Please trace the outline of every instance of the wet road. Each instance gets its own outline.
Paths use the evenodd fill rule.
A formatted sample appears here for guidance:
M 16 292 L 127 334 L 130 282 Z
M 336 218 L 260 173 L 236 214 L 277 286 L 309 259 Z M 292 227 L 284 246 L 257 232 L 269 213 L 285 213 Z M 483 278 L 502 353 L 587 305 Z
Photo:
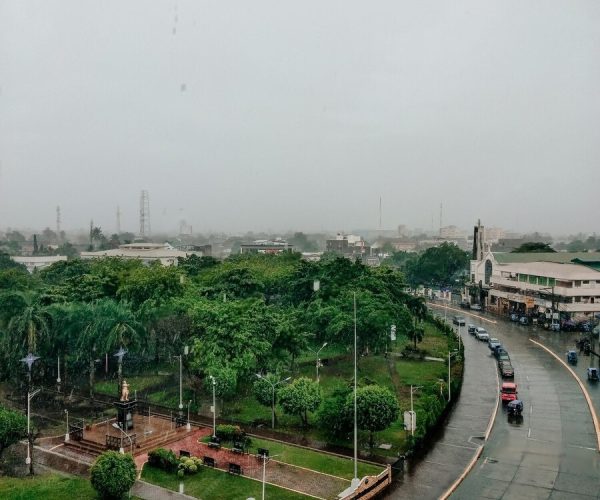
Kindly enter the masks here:
M 504 409 L 499 411 L 489 439 L 480 458 L 471 472 L 451 497 L 458 499 L 490 498 L 495 499 L 560 499 L 600 499 L 600 455 L 596 449 L 596 437 L 590 413 L 582 393 L 575 380 L 561 364 L 546 352 L 527 340 L 536 333 L 532 329 L 499 320 L 497 325 L 490 325 L 474 320 L 474 324 L 483 326 L 506 346 L 514 366 L 520 399 L 524 400 L 525 410 L 522 422 L 509 422 Z M 564 354 L 566 346 L 574 344 L 572 339 L 541 330 L 538 340 Z M 487 359 L 492 355 L 482 341 L 479 355 Z M 588 358 L 577 367 L 578 373 L 586 373 Z M 593 397 L 597 405 L 600 392 L 594 388 Z
M 407 464 L 405 474 L 396 480 L 386 498 L 402 498 L 437 499 L 453 484 L 476 454 L 481 444 L 496 405 L 497 397 L 496 363 L 486 355 L 487 347 L 475 339 L 467 335 L 464 340 L 465 348 L 465 361 L 463 385 L 459 401 L 448 417 L 444 426 L 431 449 L 415 464 Z

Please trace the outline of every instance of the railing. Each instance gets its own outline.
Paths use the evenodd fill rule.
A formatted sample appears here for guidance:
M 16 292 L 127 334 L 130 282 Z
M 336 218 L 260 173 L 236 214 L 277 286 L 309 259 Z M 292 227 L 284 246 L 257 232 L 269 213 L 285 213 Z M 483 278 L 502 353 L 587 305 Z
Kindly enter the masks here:
M 135 433 L 127 436 L 115 436 L 107 434 L 106 437 L 106 448 L 114 450 L 125 449 L 126 447 L 135 445 L 137 441 L 137 437 Z
M 84 424 L 84 419 L 78 419 L 76 420 L 72 420 L 69 423 L 69 431 L 68 431 L 70 438 L 80 442 L 83 438 Z

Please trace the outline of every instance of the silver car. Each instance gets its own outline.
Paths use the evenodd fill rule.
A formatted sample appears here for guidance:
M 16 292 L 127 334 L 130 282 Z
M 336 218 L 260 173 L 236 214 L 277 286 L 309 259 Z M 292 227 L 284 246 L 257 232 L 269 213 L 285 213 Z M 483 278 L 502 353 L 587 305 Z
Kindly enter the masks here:
M 480 340 L 489 341 L 490 336 L 489 335 L 487 331 L 483 328 L 479 326 L 476 330 L 475 335 L 479 341 Z

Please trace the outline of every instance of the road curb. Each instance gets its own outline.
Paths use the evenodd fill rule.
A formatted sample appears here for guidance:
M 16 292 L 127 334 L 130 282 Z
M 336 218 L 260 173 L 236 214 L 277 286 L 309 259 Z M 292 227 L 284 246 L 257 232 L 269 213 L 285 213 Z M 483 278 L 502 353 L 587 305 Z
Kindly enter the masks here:
M 488 426 L 484 435 L 484 444 L 480 445 L 469 463 L 462 473 L 448 489 L 440 496 L 440 500 L 446 500 L 458 487 L 474 467 L 481 455 L 485 447 L 485 443 L 488 439 L 495 421 L 499 407 L 499 398 L 496 398 L 496 404 L 493 412 L 489 419 Z M 498 370 L 496 370 L 497 394 L 500 390 Z
M 562 364 L 570 373 L 579 385 L 588 405 L 589 411 L 590 411 L 595 429 L 597 440 L 597 451 L 600 452 L 600 424 L 588 392 L 580 379 L 570 366 L 550 349 L 544 345 L 530 338 L 529 340 L 546 351 Z
M 485 317 L 473 313 L 467 312 L 465 310 L 434 303 L 428 302 L 427 304 L 428 306 L 437 307 L 442 309 L 446 309 L 451 311 L 458 312 L 464 315 L 470 316 L 492 324 L 497 324 L 497 320 L 491 320 Z

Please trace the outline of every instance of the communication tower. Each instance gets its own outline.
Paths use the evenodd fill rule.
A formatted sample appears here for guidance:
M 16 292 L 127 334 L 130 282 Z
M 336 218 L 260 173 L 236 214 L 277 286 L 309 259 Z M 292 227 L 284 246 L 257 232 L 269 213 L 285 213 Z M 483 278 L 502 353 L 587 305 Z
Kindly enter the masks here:
M 150 219 L 149 199 L 149 195 L 147 190 L 142 190 L 140 198 L 140 226 L 139 237 L 144 238 L 149 237 L 151 232 Z
M 59 242 L 60 244 L 61 238 L 61 215 L 60 206 L 56 206 L 56 232 L 57 242 Z

